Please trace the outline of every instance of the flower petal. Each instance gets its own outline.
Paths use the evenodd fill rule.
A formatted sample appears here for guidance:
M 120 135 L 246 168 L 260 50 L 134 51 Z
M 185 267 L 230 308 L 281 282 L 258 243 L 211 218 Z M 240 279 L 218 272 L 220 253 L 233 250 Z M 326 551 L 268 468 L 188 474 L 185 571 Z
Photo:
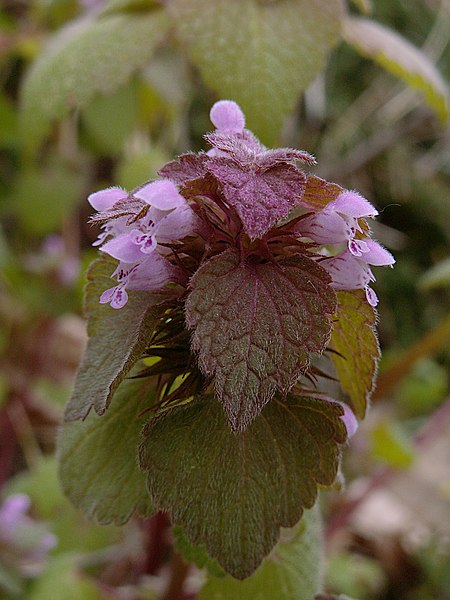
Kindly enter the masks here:
M 110 209 L 117 201 L 124 198 L 128 195 L 126 191 L 119 187 L 115 186 L 94 193 L 88 196 L 88 200 L 91 205 L 94 209 L 98 211 L 102 211 Z
M 320 262 L 321 266 L 332 276 L 332 287 L 339 290 L 365 289 L 369 282 L 375 279 L 368 264 L 362 259 L 355 257 L 348 249 L 340 255 Z
M 210 119 L 216 128 L 218 130 L 222 133 L 238 133 L 242 132 L 245 126 L 245 118 L 244 114 L 239 106 L 236 102 L 228 100 L 220 100 L 213 105 L 210 112 Z
M 332 244 L 344 242 L 352 238 L 353 233 L 351 228 L 345 219 L 341 217 L 338 213 L 328 209 L 328 207 L 317 213 L 300 220 L 295 227 L 295 231 L 306 237 L 310 238 L 314 241 L 320 244 Z
M 114 258 L 127 263 L 133 263 L 142 259 L 142 254 L 140 246 L 133 242 L 133 240 L 127 232 L 114 238 L 105 243 L 100 249 Z
M 184 205 L 167 214 L 156 224 L 155 235 L 160 242 L 167 242 L 175 240 L 179 240 L 193 233 L 198 222 L 197 218 L 194 212 L 187 203 Z
M 134 196 L 143 200 L 149 205 L 161 210 L 170 210 L 180 206 L 186 203 L 185 199 L 180 194 L 176 185 L 168 179 L 163 179 L 151 182 L 134 192 Z
M 377 242 L 371 239 L 364 240 L 368 248 L 368 252 L 363 255 L 362 259 L 371 265 L 377 266 L 381 266 L 392 265 L 396 262 L 394 258 L 391 253 L 384 248 Z
M 346 190 L 340 194 L 337 198 L 326 207 L 330 209 L 333 205 L 333 209 L 348 216 L 356 218 L 363 217 L 375 217 L 378 213 L 374 206 L 359 194 L 357 192 Z

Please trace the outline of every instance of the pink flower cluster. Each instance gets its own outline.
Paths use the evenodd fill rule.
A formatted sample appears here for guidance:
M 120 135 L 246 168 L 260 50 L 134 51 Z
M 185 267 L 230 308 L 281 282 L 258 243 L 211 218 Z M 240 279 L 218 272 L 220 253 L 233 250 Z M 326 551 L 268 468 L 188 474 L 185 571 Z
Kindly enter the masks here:
M 122 308 L 128 301 L 127 289 L 152 291 L 160 289 L 170 281 L 177 281 L 181 277 L 180 270 L 165 258 L 170 253 L 170 249 L 164 245 L 174 240 L 179 240 L 194 232 L 197 218 L 190 207 L 179 193 L 176 185 L 166 178 L 148 183 L 129 194 L 119 187 L 113 187 L 91 194 L 88 199 L 93 208 L 101 212 L 111 210 L 117 202 L 131 198 L 142 200 L 149 207 L 144 217 L 131 222 L 126 215 L 108 221 L 103 227 L 103 231 L 94 244 L 100 246 L 100 250 L 119 261 L 117 267 L 112 276 L 116 278 L 118 284 L 104 292 L 100 298 L 100 303 L 110 303 L 113 308 Z
M 305 152 L 289 149 L 267 150 L 245 127 L 245 117 L 239 106 L 233 101 L 221 100 L 212 107 L 209 117 L 217 130 L 206 137 L 214 147 L 206 153 L 188 155 L 196 166 L 193 172 L 171 171 L 168 177 L 142 185 L 129 194 L 117 186 L 91 194 L 88 199 L 92 206 L 101 213 L 112 209 L 127 200 L 138 200 L 148 207 L 144 217 L 114 216 L 103 225 L 104 230 L 94 245 L 99 245 L 101 251 L 118 260 L 118 265 L 112 276 L 117 279 L 117 285 L 105 291 L 100 298 L 100 303 L 110 303 L 113 308 L 122 308 L 128 300 L 127 290 L 158 290 L 171 281 L 183 282 L 181 270 L 167 259 L 171 251 L 167 244 L 194 233 L 199 227 L 199 219 L 179 191 L 177 185 L 201 176 L 208 170 L 223 187 L 226 200 L 238 214 L 253 239 L 262 236 L 273 223 L 285 216 L 292 206 L 302 206 L 301 195 L 305 178 L 292 164 L 297 160 L 310 162 L 314 159 Z M 369 304 L 376 307 L 378 299 L 369 284 L 375 280 L 371 266 L 393 265 L 395 261 L 392 255 L 377 242 L 369 237 L 365 219 L 376 217 L 378 212 L 369 202 L 356 192 L 346 190 L 320 210 L 308 213 L 295 224 L 294 232 L 301 237 L 309 239 L 317 245 L 317 259 L 332 278 L 332 286 L 338 290 L 364 289 Z M 297 191 L 300 197 L 291 201 L 291 196 Z M 264 227 L 259 227 L 265 218 Z
M 394 257 L 376 241 L 371 239 L 365 235 L 358 219 L 373 218 L 378 214 L 377 210 L 365 199 L 356 192 L 352 191 L 343 191 L 335 200 L 326 205 L 324 209 L 306 217 L 296 225 L 296 231 L 303 236 L 308 238 L 319 244 L 330 245 L 345 245 L 345 250 L 321 261 L 321 265 L 332 276 L 332 286 L 338 290 L 364 289 L 369 305 L 376 306 L 378 302 L 375 292 L 370 288 L 369 283 L 376 280 L 370 266 L 378 266 L 393 265 L 395 261 Z

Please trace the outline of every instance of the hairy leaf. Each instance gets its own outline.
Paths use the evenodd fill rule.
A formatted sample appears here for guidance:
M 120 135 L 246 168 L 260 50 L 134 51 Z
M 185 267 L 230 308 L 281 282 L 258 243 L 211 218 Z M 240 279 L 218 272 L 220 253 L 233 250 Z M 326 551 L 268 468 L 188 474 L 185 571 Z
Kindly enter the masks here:
M 316 262 L 306 257 L 293 257 L 278 263 L 252 264 L 249 260 L 241 263 L 237 251 L 229 250 L 205 263 L 195 274 L 191 282 L 191 292 L 186 303 L 186 318 L 189 329 L 193 329 L 192 348 L 197 353 L 200 367 L 204 373 L 215 377 L 215 388 L 234 430 L 243 429 L 255 418 L 277 390 L 287 392 L 309 365 L 310 352 L 322 352 L 331 334 L 331 315 L 335 309 L 335 294 L 329 285 L 330 278 Z
M 317 484 L 331 485 L 338 471 L 339 445 L 346 440 L 346 429 L 340 417 L 342 409 L 339 405 L 315 399 L 291 398 L 285 403 L 278 400 L 272 401 L 244 432 L 233 433 L 229 428 L 220 405 L 211 397 L 204 397 L 155 420 L 145 428 L 140 453 L 141 469 L 148 471 L 148 485 L 156 508 L 171 511 L 174 524 L 181 527 L 192 544 L 204 544 L 209 555 L 215 558 L 228 573 L 239 579 L 247 577 L 256 569 L 278 540 L 281 527 L 292 527 L 299 521 L 304 508 L 312 507 L 317 497 Z
M 223 158 L 209 164 L 209 169 L 222 185 L 225 198 L 231 206 L 235 207 L 245 230 L 252 239 L 261 237 L 282 218 L 287 216 L 295 203 L 303 193 L 305 178 L 304 174 L 293 165 L 285 163 L 275 165 L 266 170 L 248 167 L 244 168 L 232 160 Z
M 161 177 L 166 177 L 179 184 L 202 177 L 206 172 L 206 162 L 208 158 L 206 154 L 202 153 L 197 154 L 193 153 L 187 153 L 179 156 L 177 159 L 170 162 L 160 169 L 158 173 Z
M 410 86 L 423 92 L 428 103 L 442 120 L 446 121 L 448 117 L 448 88 L 442 76 L 426 54 L 395 32 L 369 19 L 360 17 L 347 17 L 344 22 L 343 34 L 346 41 L 363 55 L 375 61 L 388 71 L 401 78 Z
M 314 175 L 309 175 L 306 180 L 305 189 L 301 201 L 301 205 L 310 210 L 317 211 L 322 210 L 329 202 L 334 201 L 341 192 L 343 192 L 343 188 L 335 183 L 331 183 Z
M 161 9 L 146 13 L 132 14 L 112 14 L 99 19 L 85 18 L 64 27 L 51 41 L 30 69 L 22 90 L 22 127 L 24 144 L 31 148 L 37 146 L 48 131 L 51 121 L 64 118 L 72 109 L 86 106 L 97 93 L 108 94 L 116 90 L 127 81 L 135 70 L 146 63 L 161 40 L 167 29 L 166 17 Z
M 247 115 L 248 125 L 265 143 L 272 143 L 278 134 L 286 116 L 294 107 L 299 95 L 323 67 L 327 53 L 339 39 L 342 10 L 342 0 L 296 0 L 272 2 L 263 2 L 259 0 L 214 0 L 169 0 L 166 4 L 174 20 L 180 39 L 186 43 L 193 62 L 198 66 L 206 82 L 223 97 L 236 100 Z
M 306 511 L 300 523 L 291 529 L 282 529 L 280 540 L 271 553 L 263 562 L 256 572 L 243 582 L 238 581 L 230 576 L 222 577 L 209 576 L 205 585 L 200 591 L 199 600 L 271 600 L 278 598 L 285 600 L 311 600 L 321 587 L 322 581 L 323 562 L 321 536 L 321 529 L 319 509 L 317 505 L 310 511 Z
M 94 518 L 102 524 L 112 523 L 119 524 L 125 523 L 135 511 L 143 517 L 152 514 L 152 504 L 146 487 L 144 474 L 140 470 L 136 460 L 140 433 L 149 416 L 140 414 L 154 403 L 153 383 L 149 378 L 122 382 L 107 413 L 101 417 L 91 412 L 84 421 L 65 423 L 60 433 L 58 447 L 60 480 L 64 491 L 74 505 L 84 511 L 87 517 Z
M 380 351 L 375 330 L 376 316 L 375 310 L 367 303 L 363 290 L 341 291 L 337 293 L 338 305 L 330 346 L 340 354 L 331 353 L 331 358 L 336 368 L 343 390 L 349 394 L 354 410 L 360 418 L 364 417 L 374 385 Z
M 159 295 L 146 292 L 131 292 L 129 301 L 125 307 L 120 310 L 112 309 L 109 305 L 99 304 L 99 298 L 102 292 L 113 284 L 110 278 L 115 264 L 111 259 L 102 258 L 93 262 L 88 272 L 88 282 L 85 294 L 85 314 L 88 319 L 88 329 L 89 339 L 87 348 L 78 373 L 73 394 L 66 408 L 65 417 L 67 421 L 85 418 L 93 406 L 98 414 L 104 414 L 114 393 L 118 386 L 142 354 L 153 332 L 159 309 L 154 305 L 163 298 Z

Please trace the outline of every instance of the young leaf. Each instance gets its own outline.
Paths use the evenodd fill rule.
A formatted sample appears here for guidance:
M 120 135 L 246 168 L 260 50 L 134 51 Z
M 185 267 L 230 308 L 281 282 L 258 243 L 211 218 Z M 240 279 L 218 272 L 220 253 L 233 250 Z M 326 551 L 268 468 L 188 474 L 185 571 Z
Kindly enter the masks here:
M 446 121 L 448 117 L 448 88 L 440 73 L 428 57 L 421 51 L 404 38 L 380 24 L 366 18 L 358 17 L 347 17 L 344 21 L 343 33 L 345 40 L 364 56 L 372 59 L 388 71 L 404 80 L 408 85 L 424 93 L 427 102 L 441 120 Z
M 113 14 L 96 20 L 82 19 L 63 28 L 40 55 L 28 74 L 22 90 L 22 128 L 24 144 L 32 149 L 38 145 L 47 132 L 51 121 L 64 118 L 72 109 L 86 106 L 97 93 L 109 94 L 116 90 L 126 82 L 135 70 L 146 63 L 166 32 L 167 22 L 164 13 L 160 10 L 154 10 L 148 13 L 130 14 Z
M 342 10 L 342 0 L 295 0 L 272 2 L 262 2 L 258 0 L 214 0 L 168 0 L 167 7 L 174 20 L 180 39 L 186 43 L 192 59 L 201 72 L 206 82 L 223 97 L 236 100 L 247 115 L 248 125 L 265 143 L 271 144 L 277 136 L 285 118 L 294 107 L 299 95 L 323 67 L 327 53 L 339 39 Z
M 334 201 L 343 190 L 338 184 L 329 182 L 314 175 L 309 175 L 306 180 L 304 193 L 301 200 L 301 205 L 307 209 L 315 211 L 322 210 L 329 202 Z
M 338 301 L 338 308 L 331 339 L 330 347 L 338 352 L 338 354 L 332 353 L 331 357 L 337 371 L 342 387 L 349 395 L 356 414 L 362 419 L 365 415 L 368 401 L 373 390 L 380 351 L 375 330 L 376 316 L 375 310 L 367 302 L 363 290 L 343 291 L 337 293 Z
M 139 470 L 136 458 L 141 430 L 148 417 L 140 414 L 154 402 L 153 383 L 148 379 L 124 380 L 117 391 L 109 411 L 102 418 L 91 412 L 84 421 L 65 423 L 60 433 L 58 446 L 60 479 L 64 491 L 74 505 L 84 511 L 87 517 L 92 518 L 103 524 L 114 523 L 119 525 L 125 523 L 134 512 L 146 517 L 152 513 L 152 504 L 146 487 L 144 474 Z
M 282 530 L 280 540 L 271 553 L 263 562 L 256 572 L 247 579 L 241 582 L 229 576 L 221 577 L 209 576 L 205 585 L 200 591 L 199 600 L 237 600 L 272 600 L 279 597 L 285 600 L 311 600 L 321 587 L 322 581 L 323 562 L 321 536 L 321 527 L 319 510 L 317 505 L 310 511 L 305 511 L 303 518 L 294 528 Z
M 239 215 L 245 231 L 253 239 L 261 237 L 279 220 L 287 216 L 296 201 L 303 194 L 305 179 L 305 175 L 293 165 L 286 163 L 276 164 L 266 169 L 258 168 L 254 165 L 243 167 L 235 161 L 222 159 L 215 161 L 211 160 L 208 166 L 211 172 L 223 186 L 223 191 L 226 199 L 231 206 L 235 207 Z
M 280 527 L 293 527 L 301 517 L 304 508 L 312 507 L 317 497 L 317 484 L 331 485 L 338 471 L 339 445 L 346 440 L 346 429 L 340 417 L 342 409 L 336 404 L 310 398 L 288 398 L 286 403 L 276 400 L 272 401 L 244 432 L 234 433 L 229 428 L 220 405 L 211 397 L 203 397 L 182 408 L 177 409 L 152 422 L 144 429 L 140 454 L 140 467 L 148 473 L 148 485 L 156 508 L 172 512 L 173 524 L 181 527 L 192 544 L 204 544 L 208 553 L 232 576 L 242 580 L 252 574 L 279 539 Z
M 188 327 L 193 330 L 192 347 L 198 355 L 199 365 L 204 374 L 215 376 L 215 388 L 234 430 L 242 430 L 257 416 L 276 391 L 287 392 L 309 365 L 310 352 L 322 352 L 331 335 L 331 315 L 335 309 L 335 294 L 329 285 L 329 277 L 316 262 L 306 257 L 293 257 L 276 263 L 256 264 L 241 261 L 237 251 L 229 250 L 205 263 L 195 274 L 191 282 L 191 292 L 186 303 L 186 319 Z
M 68 421 L 85 418 L 93 406 L 99 415 L 105 412 L 116 389 L 141 355 L 152 335 L 159 309 L 154 305 L 161 300 L 161 295 L 144 292 L 130 292 L 130 299 L 126 307 L 120 310 L 113 309 L 108 305 L 99 305 L 99 297 L 104 290 L 111 286 L 110 276 L 114 269 L 114 262 L 109 259 L 102 258 L 93 262 L 88 272 L 85 302 L 85 314 L 88 319 L 88 329 L 89 339 L 87 348 L 78 373 L 73 394 L 66 407 L 65 418 Z

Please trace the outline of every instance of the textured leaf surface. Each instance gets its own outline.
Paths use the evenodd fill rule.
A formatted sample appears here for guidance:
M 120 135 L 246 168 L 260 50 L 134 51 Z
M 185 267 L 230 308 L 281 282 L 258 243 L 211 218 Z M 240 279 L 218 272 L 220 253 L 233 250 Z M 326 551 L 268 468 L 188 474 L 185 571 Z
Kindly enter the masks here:
M 88 282 L 85 294 L 85 314 L 88 319 L 88 329 L 89 339 L 87 348 L 78 373 L 73 394 L 66 408 L 65 419 L 69 421 L 84 418 L 93 406 L 98 414 L 104 414 L 117 387 L 140 357 L 153 332 L 157 316 L 156 302 L 162 300 L 159 295 L 146 292 L 130 292 L 130 299 L 126 306 L 120 310 L 113 309 L 108 305 L 99 305 L 99 298 L 102 292 L 112 286 L 111 274 L 114 269 L 115 263 L 108 259 L 99 259 L 93 262 L 88 272 Z
M 282 218 L 287 216 L 296 201 L 301 195 L 304 189 L 305 175 L 292 164 L 276 164 L 265 170 L 248 167 L 244 168 L 232 160 L 227 160 L 223 158 L 209 164 L 209 169 L 222 184 L 224 196 L 231 206 L 235 207 L 243 224 L 245 230 L 252 239 L 261 237 Z
M 301 205 L 310 210 L 317 211 L 321 210 L 330 202 L 335 200 L 339 194 L 343 191 L 342 187 L 335 183 L 331 183 L 314 175 L 309 175 L 306 180 L 305 189 L 301 201 Z
M 186 304 L 186 316 L 188 327 L 193 329 L 192 346 L 198 357 L 200 367 L 205 374 L 214 376 L 216 392 L 221 400 L 233 429 L 244 429 L 278 390 L 288 391 L 309 364 L 309 352 L 321 352 L 328 341 L 331 331 L 330 315 L 335 309 L 335 295 L 329 284 L 329 277 L 314 261 L 305 257 L 294 257 L 275 264 L 261 264 L 241 263 L 237 251 L 229 250 L 210 260 L 198 270 L 191 282 L 191 291 Z
M 330 354 L 336 368 L 342 387 L 349 395 L 356 414 L 362 419 L 365 415 L 367 405 L 374 387 L 378 361 L 380 354 L 378 342 L 375 330 L 376 314 L 373 308 L 367 303 L 364 292 L 360 290 L 354 291 L 343 291 L 337 293 L 338 301 L 337 319 L 334 324 L 330 347 L 336 350 L 339 354 Z
M 346 41 L 363 55 L 375 61 L 388 71 L 404 80 L 410 86 L 423 92 L 428 103 L 442 120 L 448 120 L 448 88 L 442 76 L 426 54 L 395 32 L 367 18 L 355 17 L 348 17 L 344 22 L 343 34 Z
M 219 403 L 211 397 L 205 397 L 160 418 L 144 430 L 140 456 L 141 468 L 148 471 L 148 485 L 156 508 L 171 511 L 174 524 L 182 527 L 191 544 L 205 544 L 208 554 L 217 559 L 223 568 L 234 577 L 242 579 L 250 575 L 278 541 L 280 527 L 293 527 L 301 517 L 303 508 L 313 507 L 317 493 L 317 484 L 331 485 L 336 475 L 339 451 L 338 444 L 344 442 L 346 435 L 345 427 L 339 417 L 343 410 L 338 405 L 315 399 L 293 398 L 284 403 L 274 399 L 245 431 L 237 434 L 230 430 Z
M 152 514 L 152 505 L 145 483 L 145 477 L 138 467 L 137 456 L 140 433 L 149 416 L 140 414 L 154 402 L 152 384 L 149 379 L 125 380 L 121 384 L 107 413 L 100 417 L 92 411 L 84 421 L 65 423 L 60 433 L 59 442 L 59 463 L 60 479 L 64 491 L 74 505 L 84 511 L 87 517 L 94 518 L 102 524 L 112 523 L 119 524 L 125 523 L 135 511 L 143 517 Z
M 174 19 L 180 38 L 187 43 L 192 60 L 199 67 L 206 82 L 223 97 L 233 99 L 239 103 L 246 114 L 249 127 L 266 143 L 272 143 L 278 134 L 286 116 L 294 107 L 299 95 L 324 66 L 326 55 L 340 37 L 341 0 L 299 0 L 262 2 L 258 0 L 214 0 L 168 0 L 167 6 Z
M 86 106 L 96 93 L 110 94 L 124 84 L 135 70 L 146 63 L 161 40 L 167 29 L 166 17 L 162 11 L 156 10 L 149 13 L 108 15 L 97 20 L 84 19 L 71 24 L 60 31 L 42 53 L 32 67 L 25 81 L 22 91 L 22 127 L 24 143 L 32 147 L 38 144 L 46 134 L 52 120 L 64 118 L 72 109 Z
M 293 528 L 282 530 L 280 540 L 271 553 L 263 562 L 256 572 L 244 581 L 238 581 L 230 576 L 222 577 L 209 577 L 205 585 L 200 591 L 199 600 L 273 600 L 277 598 L 285 600 L 311 600 L 321 587 L 322 581 L 322 564 L 323 558 L 321 550 L 322 545 L 319 509 L 317 505 L 310 511 L 306 511 L 300 523 Z

